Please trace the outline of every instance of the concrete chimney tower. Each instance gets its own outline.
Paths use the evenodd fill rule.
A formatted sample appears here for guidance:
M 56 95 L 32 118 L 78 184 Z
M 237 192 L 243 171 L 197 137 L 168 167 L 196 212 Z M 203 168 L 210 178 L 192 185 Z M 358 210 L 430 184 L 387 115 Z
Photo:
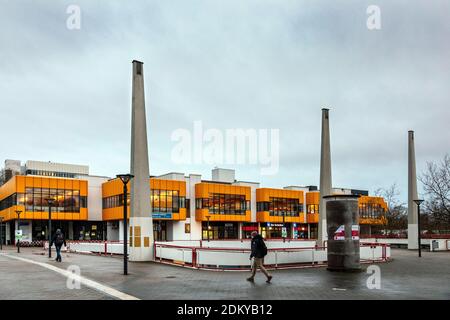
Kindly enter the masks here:
M 416 168 L 415 158 L 414 135 L 414 131 L 409 131 L 408 134 L 408 249 L 418 249 L 418 228 L 417 209 L 417 205 L 412 201 L 418 199 L 417 185 Z
M 322 111 L 322 122 L 321 145 L 320 175 L 320 199 L 319 210 L 318 233 L 318 239 L 317 244 L 322 247 L 323 241 L 327 240 L 326 208 L 326 202 L 324 198 L 326 196 L 331 195 L 332 191 L 331 161 L 330 142 L 329 119 L 329 109 L 324 108 Z
M 131 174 L 135 176 L 131 181 L 130 220 L 129 224 L 130 226 L 129 238 L 130 242 L 130 250 L 129 261 L 150 261 L 154 259 L 153 246 L 153 226 L 150 201 L 149 162 L 146 123 L 145 99 L 143 69 L 143 63 L 139 61 L 133 60 L 132 64 L 133 68 L 132 89 L 132 116 L 131 149 Z

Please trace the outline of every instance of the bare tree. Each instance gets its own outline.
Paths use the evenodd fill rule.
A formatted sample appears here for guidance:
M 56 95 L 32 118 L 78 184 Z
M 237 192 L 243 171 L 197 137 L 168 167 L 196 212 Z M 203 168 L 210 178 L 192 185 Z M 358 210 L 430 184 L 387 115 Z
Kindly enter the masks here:
M 426 210 L 430 216 L 431 223 L 436 228 L 449 228 L 450 224 L 450 155 L 446 154 L 441 162 L 437 163 L 432 162 L 428 162 L 426 170 L 419 178 L 424 187 L 424 189 L 427 195 L 426 204 Z
M 395 230 L 403 230 L 407 229 L 407 210 L 405 204 L 399 201 L 400 192 L 396 183 L 393 183 L 390 187 L 386 188 L 380 188 L 374 191 L 374 195 L 383 197 L 387 204 L 387 208 L 386 217 L 387 223 L 385 227 L 385 233 L 391 233 Z

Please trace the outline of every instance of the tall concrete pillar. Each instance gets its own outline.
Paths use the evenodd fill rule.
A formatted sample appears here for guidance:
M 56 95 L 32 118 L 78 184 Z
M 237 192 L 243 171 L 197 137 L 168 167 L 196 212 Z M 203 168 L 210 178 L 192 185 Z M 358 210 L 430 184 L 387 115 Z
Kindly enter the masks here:
M 416 168 L 415 159 L 414 136 L 414 131 L 409 131 L 408 134 L 408 249 L 418 249 L 418 227 L 417 210 L 417 206 L 413 200 L 418 199 L 417 185 Z
M 131 181 L 130 218 L 129 227 L 130 252 L 129 261 L 149 261 L 154 259 L 153 252 L 153 225 L 151 211 L 149 177 L 149 163 L 147 137 L 145 103 L 143 68 L 143 63 L 139 61 L 134 60 L 132 64 L 133 68 L 132 93 L 132 123 L 131 146 L 131 174 L 135 176 Z
M 331 195 L 332 191 L 331 161 L 330 142 L 329 119 L 329 109 L 324 108 L 322 111 L 322 121 L 321 144 L 320 176 L 320 197 L 319 210 L 318 233 L 318 239 L 317 243 L 319 246 L 323 246 L 323 241 L 327 240 L 326 205 L 325 196 Z

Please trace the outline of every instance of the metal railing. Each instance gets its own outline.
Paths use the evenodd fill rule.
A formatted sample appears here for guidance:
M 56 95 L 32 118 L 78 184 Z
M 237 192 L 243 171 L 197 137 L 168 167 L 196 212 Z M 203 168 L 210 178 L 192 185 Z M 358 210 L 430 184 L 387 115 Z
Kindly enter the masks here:
M 155 261 L 162 263 L 175 264 L 200 269 L 240 270 L 250 270 L 250 262 L 243 264 L 208 264 L 202 263 L 200 257 L 203 252 L 217 252 L 222 255 L 228 253 L 238 253 L 250 255 L 251 249 L 235 248 L 219 248 L 187 246 L 183 246 L 168 244 L 163 244 L 155 242 L 154 249 Z M 264 265 L 270 269 L 280 269 L 306 267 L 314 267 L 326 265 L 326 259 L 323 254 L 327 248 L 325 246 L 321 247 L 314 246 L 314 247 L 278 248 L 270 248 L 266 257 L 266 261 L 269 260 L 270 262 Z M 361 259 L 361 263 L 385 262 L 390 260 L 386 253 L 390 244 L 377 243 L 365 243 L 360 246 L 372 249 L 372 259 Z M 280 259 L 280 255 L 288 253 L 300 253 L 309 252 L 311 257 L 309 262 L 293 262 L 287 263 Z M 381 246 L 381 257 L 375 257 L 375 249 Z M 164 255 L 164 250 L 169 250 L 171 254 Z M 191 259 L 186 259 L 186 253 L 191 254 Z M 181 258 L 172 258 L 177 255 Z M 177 254 L 181 251 L 181 255 Z M 271 255 L 271 259 L 267 259 Z

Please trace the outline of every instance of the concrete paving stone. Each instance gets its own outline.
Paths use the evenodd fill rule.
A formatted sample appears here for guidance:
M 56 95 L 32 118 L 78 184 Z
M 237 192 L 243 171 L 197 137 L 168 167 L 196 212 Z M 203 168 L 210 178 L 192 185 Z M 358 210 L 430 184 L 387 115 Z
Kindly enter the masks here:
M 325 267 L 317 268 L 281 270 L 271 271 L 273 278 L 271 285 L 266 283 L 264 275 L 258 272 L 254 283 L 250 283 L 245 280 L 250 272 L 225 272 L 197 270 L 151 262 L 129 262 L 129 276 L 123 276 L 123 259 L 119 257 L 73 254 L 63 254 L 63 263 L 58 263 L 49 259 L 40 248 L 23 248 L 19 256 L 41 262 L 45 262 L 65 269 L 72 264 L 80 267 L 82 276 L 141 299 L 179 299 L 183 300 L 216 299 L 244 300 L 248 299 L 265 300 L 367 299 L 450 299 L 450 252 L 423 252 L 423 258 L 417 258 L 417 252 L 392 248 L 393 262 L 376 264 L 381 269 L 381 289 L 368 289 L 366 283 L 369 276 L 365 271 L 358 273 L 350 273 L 328 272 Z M 111 297 L 85 286 L 80 290 L 70 290 L 66 288 L 66 278 L 42 267 L 0 256 L 0 299 L 111 299 Z M 17 255 L 14 250 L 7 250 L 8 254 Z

